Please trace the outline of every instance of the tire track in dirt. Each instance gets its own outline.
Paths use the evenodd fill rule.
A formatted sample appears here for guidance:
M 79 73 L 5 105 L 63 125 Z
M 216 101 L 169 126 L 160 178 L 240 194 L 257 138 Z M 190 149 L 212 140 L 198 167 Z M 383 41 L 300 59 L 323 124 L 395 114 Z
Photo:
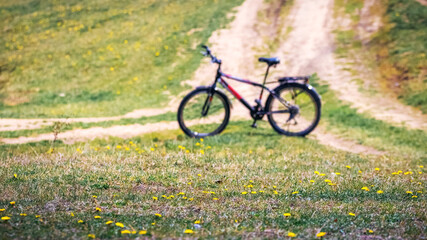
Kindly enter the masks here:
M 331 89 L 337 93 L 337 97 L 345 102 L 349 103 L 361 113 L 365 113 L 377 119 L 399 127 L 404 126 L 415 129 L 427 130 L 427 115 L 423 115 L 420 110 L 410 107 L 399 102 L 398 100 L 383 93 L 375 95 L 368 95 L 358 91 L 359 87 L 353 80 L 358 76 L 353 76 L 347 71 L 343 70 L 345 62 L 337 60 L 334 53 L 335 48 L 334 43 L 334 35 L 333 31 L 337 25 L 333 17 L 334 0 L 313 1 L 309 0 L 298 0 L 295 4 L 289 16 L 292 20 L 293 31 L 289 34 L 288 39 L 281 47 L 278 52 L 288 60 L 287 64 L 281 66 L 282 71 L 290 75 L 306 75 L 309 73 L 317 72 L 320 78 L 328 83 Z M 360 74 L 359 79 L 373 78 L 371 74 Z M 371 0 L 366 0 L 364 5 L 369 7 Z M 356 66 L 356 70 L 363 71 Z M 372 82 L 376 79 L 367 79 Z M 345 21 L 345 19 L 340 19 L 340 21 Z

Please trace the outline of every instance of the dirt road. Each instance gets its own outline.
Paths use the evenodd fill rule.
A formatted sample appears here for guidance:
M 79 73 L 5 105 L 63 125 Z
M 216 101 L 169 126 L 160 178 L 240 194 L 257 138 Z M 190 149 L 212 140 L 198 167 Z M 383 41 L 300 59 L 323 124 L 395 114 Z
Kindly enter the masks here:
M 332 33 L 335 26 L 333 15 L 333 0 L 323 0 L 319 1 L 307 0 L 295 1 L 287 19 L 281 20 L 293 29 L 278 49 L 276 56 L 282 57 L 282 63 L 271 77 L 287 75 L 306 75 L 317 72 L 321 79 L 330 85 L 340 99 L 349 103 L 360 111 L 368 114 L 377 119 L 383 120 L 395 125 L 404 125 L 410 128 L 426 129 L 426 116 L 420 112 L 402 104 L 396 100 L 386 96 L 367 96 L 360 92 L 348 72 L 343 70 L 343 65 L 336 58 L 334 54 L 334 37 Z M 255 64 L 256 49 L 263 44 L 263 37 L 256 29 L 258 18 L 258 12 L 263 10 L 266 6 L 262 0 L 248 0 L 238 7 L 234 20 L 227 29 L 216 31 L 211 37 L 209 42 L 216 55 L 223 60 L 224 71 L 251 79 L 259 79 L 265 69 L 259 65 Z M 176 122 L 160 122 L 153 124 L 141 125 L 137 124 L 133 125 L 114 126 L 109 128 L 93 128 L 81 130 L 73 130 L 59 134 L 59 138 L 68 143 L 101 137 L 114 136 L 126 137 L 159 130 L 174 129 L 179 128 Z M 320 143 L 351 152 L 380 153 L 374 149 L 350 141 L 346 141 L 328 133 L 320 127 L 311 136 L 317 139 Z M 36 128 L 50 124 L 59 119 L 30 120 L 0 119 L 0 131 Z M 107 118 L 68 119 L 69 122 L 96 122 L 126 118 L 137 118 L 143 116 L 150 116 L 176 110 L 176 106 L 171 106 L 163 109 L 142 109 L 122 116 Z M 183 83 L 195 86 L 201 85 L 211 82 L 216 67 L 205 61 L 195 73 L 193 78 Z M 13 139 L 2 139 L 6 143 L 22 143 L 53 139 L 52 134 L 44 134 L 34 137 L 24 137 Z M 237 102 L 231 119 L 249 119 L 249 114 Z M 245 85 L 234 87 L 248 99 L 255 98 L 253 89 Z

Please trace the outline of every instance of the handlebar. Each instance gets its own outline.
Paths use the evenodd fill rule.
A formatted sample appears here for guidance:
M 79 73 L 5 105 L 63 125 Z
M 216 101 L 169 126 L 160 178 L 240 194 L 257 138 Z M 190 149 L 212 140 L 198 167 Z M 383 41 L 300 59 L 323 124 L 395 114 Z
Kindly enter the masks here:
M 206 52 L 203 52 L 201 53 L 205 56 L 209 56 L 211 58 L 211 62 L 214 63 L 221 64 L 222 61 L 214 56 L 212 55 L 211 51 L 208 46 L 204 45 L 200 46 L 205 49 Z

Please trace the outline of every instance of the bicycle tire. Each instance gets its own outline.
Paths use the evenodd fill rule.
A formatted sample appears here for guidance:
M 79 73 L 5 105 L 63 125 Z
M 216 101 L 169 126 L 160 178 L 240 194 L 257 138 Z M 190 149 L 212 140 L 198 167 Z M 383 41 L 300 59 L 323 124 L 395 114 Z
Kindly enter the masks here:
M 222 119 L 217 119 L 221 122 L 218 127 L 211 131 L 205 132 L 202 133 L 194 130 L 194 125 L 188 123 L 188 121 L 195 119 L 190 119 L 186 120 L 184 111 L 188 108 L 188 103 L 198 95 L 202 94 L 206 94 L 206 98 L 211 90 L 211 87 L 199 87 L 185 96 L 181 102 L 178 110 L 177 117 L 179 125 L 182 131 L 188 136 L 194 138 L 199 138 L 216 135 L 222 132 L 226 127 L 229 121 L 230 115 L 230 105 L 228 97 L 223 93 L 214 89 L 212 102 L 216 99 L 220 100 L 224 109 L 224 115 Z M 203 106 L 201 106 L 200 111 L 200 116 L 203 117 L 201 113 Z M 217 117 L 214 115 L 210 117 Z
M 312 131 L 313 131 L 318 124 L 320 120 L 321 114 L 321 100 L 319 94 L 309 85 L 297 83 L 284 83 L 275 88 L 274 91 L 279 96 L 287 90 L 294 89 L 299 89 L 303 92 L 298 93 L 297 96 L 302 93 L 306 93 L 310 98 L 313 104 L 314 110 L 314 118 L 310 125 L 302 130 L 296 132 L 292 132 L 288 130 L 283 129 L 277 122 L 274 115 L 278 114 L 268 114 L 268 120 L 273 129 L 280 134 L 288 136 L 304 136 L 308 135 Z M 271 93 L 266 102 L 265 108 L 267 112 L 271 112 L 273 107 L 274 102 L 279 102 Z M 286 123 L 291 119 L 289 118 Z M 304 111 L 303 109 L 298 111 Z M 300 116 L 302 112 L 298 114 Z

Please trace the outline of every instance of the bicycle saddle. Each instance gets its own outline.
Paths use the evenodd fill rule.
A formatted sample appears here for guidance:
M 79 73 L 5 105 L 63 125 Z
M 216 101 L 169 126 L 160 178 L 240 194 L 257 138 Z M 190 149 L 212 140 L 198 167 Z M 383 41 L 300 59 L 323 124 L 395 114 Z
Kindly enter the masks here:
M 264 62 L 268 64 L 270 66 L 277 64 L 281 63 L 280 62 L 280 59 L 276 57 L 274 58 L 266 58 L 263 57 L 259 58 L 260 63 L 261 62 Z

